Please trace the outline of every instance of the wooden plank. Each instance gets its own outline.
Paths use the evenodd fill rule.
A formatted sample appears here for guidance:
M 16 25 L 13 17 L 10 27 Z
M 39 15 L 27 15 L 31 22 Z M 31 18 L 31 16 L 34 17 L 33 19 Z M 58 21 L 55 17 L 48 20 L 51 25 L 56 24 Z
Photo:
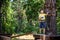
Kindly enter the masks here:
M 60 40 L 60 35 L 45 35 L 45 40 L 58 40 L 59 39 Z M 32 35 L 35 37 L 35 40 L 39 40 L 37 39 L 43 40 L 43 38 L 44 34 L 36 34 Z
M 50 40 L 48 39 L 49 37 L 50 36 L 43 34 L 35 34 L 33 35 L 35 38 L 35 40 L 39 40 L 37 39 L 44 40 Z
M 0 40 L 11 40 L 11 38 L 6 36 L 1 36 L 0 34 Z

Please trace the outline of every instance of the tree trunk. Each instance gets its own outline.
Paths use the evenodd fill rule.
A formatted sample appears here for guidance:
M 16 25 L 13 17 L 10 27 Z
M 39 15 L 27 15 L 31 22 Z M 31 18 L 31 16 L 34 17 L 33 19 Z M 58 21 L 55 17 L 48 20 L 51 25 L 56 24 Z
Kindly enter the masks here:
M 1 0 L 0 3 L 0 35 L 2 32 L 2 11 L 1 13 L 2 10 L 1 9 L 3 1 Z
M 46 13 L 48 12 L 48 16 L 47 16 L 47 25 L 48 25 L 49 31 L 48 32 L 46 31 L 47 34 L 56 34 L 56 0 L 45 0 L 45 8 L 44 9 Z M 48 32 L 49 32 L 49 33 Z

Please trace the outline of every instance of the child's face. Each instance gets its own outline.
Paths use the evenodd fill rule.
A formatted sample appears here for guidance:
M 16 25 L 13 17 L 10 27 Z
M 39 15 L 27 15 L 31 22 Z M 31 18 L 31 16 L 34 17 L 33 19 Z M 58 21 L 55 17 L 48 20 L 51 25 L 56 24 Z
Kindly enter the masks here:
M 44 13 L 43 9 L 42 11 L 41 9 L 41 13 Z

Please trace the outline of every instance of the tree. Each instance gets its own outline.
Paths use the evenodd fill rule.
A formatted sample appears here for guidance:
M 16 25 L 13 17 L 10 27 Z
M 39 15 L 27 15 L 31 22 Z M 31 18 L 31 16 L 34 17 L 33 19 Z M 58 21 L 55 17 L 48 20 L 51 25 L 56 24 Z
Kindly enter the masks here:
M 13 15 L 13 11 L 11 7 L 11 3 L 10 0 L 1 0 L 1 7 L 0 11 L 1 17 L 0 15 L 1 20 L 0 18 L 1 22 L 1 27 L 0 31 L 2 31 L 0 33 L 4 35 L 5 34 L 12 34 L 14 31 L 15 27 L 14 26 L 14 22 L 13 24 L 14 20 Z
M 56 8 L 57 14 L 57 34 L 60 34 L 60 5 L 59 7 L 60 0 L 56 0 L 56 6 L 57 10 Z
M 47 18 L 47 23 L 49 28 L 49 32 L 54 35 L 54 34 L 58 33 L 55 31 L 57 31 L 56 28 L 56 0 L 44 0 L 46 1 L 45 4 L 45 12 L 47 13 L 48 11 L 49 14 Z M 53 16 L 53 14 L 54 14 L 54 15 Z
M 17 14 L 16 17 L 17 15 L 17 19 L 18 23 L 17 21 L 18 25 L 16 26 L 17 28 L 16 29 L 18 33 L 20 33 L 18 32 L 22 33 L 35 32 L 33 31 L 38 32 L 38 14 L 40 13 L 38 13 L 41 8 L 43 8 L 44 2 L 43 0 L 37 0 L 39 1 L 35 0 L 16 0 L 18 1 L 13 1 L 13 5 L 15 5 L 11 7 L 14 9 L 15 14 Z M 18 11 L 19 11 L 19 12 L 18 13 Z M 20 19 L 19 20 L 19 18 L 20 18 Z M 21 21 L 20 22 L 20 20 L 21 20 Z M 18 29 L 19 30 L 17 30 L 17 29 Z M 29 31 L 29 29 L 30 29 L 30 30 Z

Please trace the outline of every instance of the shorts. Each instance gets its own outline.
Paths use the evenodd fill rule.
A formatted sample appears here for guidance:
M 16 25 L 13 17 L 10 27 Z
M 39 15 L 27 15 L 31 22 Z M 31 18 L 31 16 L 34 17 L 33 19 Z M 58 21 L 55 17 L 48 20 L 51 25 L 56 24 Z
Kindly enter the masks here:
M 40 23 L 39 27 L 42 28 L 46 28 L 46 22 L 40 22 Z

